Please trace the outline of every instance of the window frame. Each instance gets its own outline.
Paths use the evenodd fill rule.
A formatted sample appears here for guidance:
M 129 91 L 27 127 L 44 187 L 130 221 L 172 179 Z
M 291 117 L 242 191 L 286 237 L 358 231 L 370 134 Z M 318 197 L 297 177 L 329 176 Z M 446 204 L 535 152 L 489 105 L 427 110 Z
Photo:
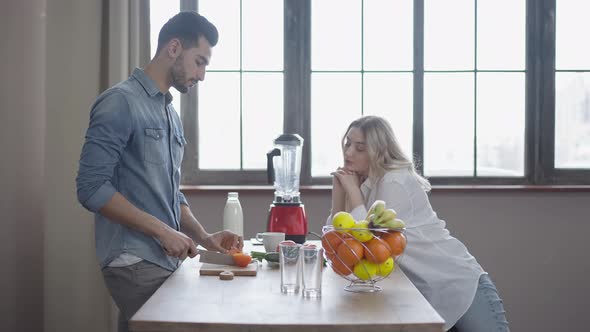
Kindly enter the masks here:
M 590 169 L 557 169 L 554 164 L 555 136 L 555 74 L 556 0 L 526 0 L 525 71 L 525 150 L 524 163 L 525 173 L 523 177 L 483 177 L 479 176 L 459 177 L 429 177 L 432 185 L 590 185 Z M 301 185 L 314 185 L 331 184 L 331 177 L 311 177 L 311 123 L 311 4 L 311 0 L 284 0 L 284 133 L 297 133 L 305 139 L 303 150 L 300 181 Z M 266 170 L 198 170 L 198 90 L 198 86 L 181 96 L 181 116 L 187 141 L 183 163 L 182 183 L 186 185 L 267 185 Z M 413 154 L 418 172 L 423 173 L 423 156 L 424 102 L 423 98 L 424 74 L 424 0 L 414 0 L 414 27 L 413 110 Z M 198 10 L 198 0 L 180 0 L 180 10 Z M 473 72 L 479 72 L 476 67 Z

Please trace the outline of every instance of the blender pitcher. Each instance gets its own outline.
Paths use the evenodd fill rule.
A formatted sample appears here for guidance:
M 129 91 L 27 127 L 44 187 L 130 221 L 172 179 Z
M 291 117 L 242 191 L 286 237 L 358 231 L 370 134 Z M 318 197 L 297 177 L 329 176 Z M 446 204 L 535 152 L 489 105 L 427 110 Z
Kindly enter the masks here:
M 268 181 L 274 185 L 275 189 L 275 202 L 291 202 L 295 203 L 299 202 L 299 186 L 301 163 L 301 159 L 303 140 L 298 134 L 283 134 L 274 140 L 274 149 L 267 154 L 267 171 Z
M 275 190 L 273 203 L 270 205 L 267 231 L 272 232 L 280 232 L 285 233 L 285 239 L 294 241 L 298 243 L 304 243 L 305 241 L 308 228 L 303 204 L 300 198 L 299 186 L 303 140 L 298 134 L 283 134 L 274 140 L 274 148 L 267 155 L 267 170 L 268 182 L 273 184 Z

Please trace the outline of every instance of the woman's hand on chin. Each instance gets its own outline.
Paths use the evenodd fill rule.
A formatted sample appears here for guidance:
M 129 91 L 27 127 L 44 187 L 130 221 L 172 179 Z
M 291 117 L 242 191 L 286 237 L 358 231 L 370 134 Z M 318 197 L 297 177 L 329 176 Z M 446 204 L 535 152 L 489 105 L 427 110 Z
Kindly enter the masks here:
M 360 186 L 360 179 L 356 172 L 351 171 L 339 168 L 337 171 L 331 174 L 336 177 L 340 182 L 345 191 L 350 195 L 353 191 L 359 190 Z
M 344 167 L 338 167 L 337 170 L 329 174 L 333 175 L 337 174 L 335 173 L 346 175 L 357 175 L 355 171 Z

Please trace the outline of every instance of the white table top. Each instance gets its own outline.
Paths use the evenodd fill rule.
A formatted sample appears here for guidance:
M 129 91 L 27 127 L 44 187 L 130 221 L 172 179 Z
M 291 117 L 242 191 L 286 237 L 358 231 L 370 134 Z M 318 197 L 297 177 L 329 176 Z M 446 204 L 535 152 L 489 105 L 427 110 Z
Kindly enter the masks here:
M 270 267 L 265 260 L 260 264 L 257 277 L 236 277 L 230 281 L 224 281 L 215 276 L 199 276 L 199 259 L 188 259 L 167 280 L 130 320 L 130 331 L 254 331 L 260 332 L 273 331 L 296 332 L 335 331 L 388 331 L 443 331 L 444 321 L 429 304 L 398 267 L 389 277 L 377 283 L 384 289 L 376 293 L 353 293 L 343 290 L 350 283 L 336 274 L 328 267 L 323 271 L 322 299 L 305 299 L 300 295 L 288 295 L 280 293 L 280 272 L 278 267 Z M 244 251 L 264 251 L 263 247 L 247 244 Z

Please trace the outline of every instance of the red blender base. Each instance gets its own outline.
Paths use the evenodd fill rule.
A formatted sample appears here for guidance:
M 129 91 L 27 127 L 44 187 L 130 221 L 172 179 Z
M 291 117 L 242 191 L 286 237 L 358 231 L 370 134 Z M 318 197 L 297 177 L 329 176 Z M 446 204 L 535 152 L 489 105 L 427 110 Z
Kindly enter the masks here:
M 285 239 L 294 241 L 301 244 L 305 242 L 308 229 L 308 227 L 303 204 L 291 204 L 287 205 L 277 204 L 271 204 L 269 212 L 269 217 L 267 227 L 267 231 L 272 232 L 281 232 L 285 233 Z

